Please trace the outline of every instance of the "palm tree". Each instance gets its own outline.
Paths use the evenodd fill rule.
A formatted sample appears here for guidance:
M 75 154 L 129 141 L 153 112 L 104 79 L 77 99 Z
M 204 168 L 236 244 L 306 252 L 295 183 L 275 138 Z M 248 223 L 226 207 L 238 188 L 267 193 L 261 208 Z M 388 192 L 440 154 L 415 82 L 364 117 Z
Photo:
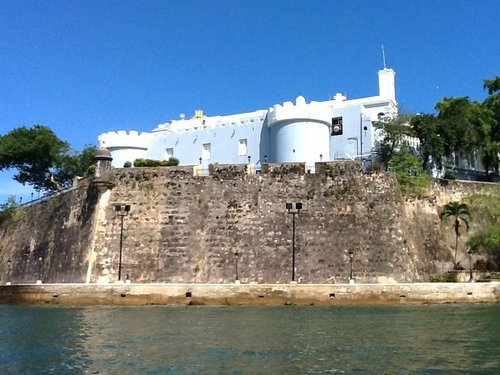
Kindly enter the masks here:
M 452 216 L 454 217 L 454 228 L 456 237 L 455 242 L 455 246 L 454 259 L 453 261 L 455 266 L 457 265 L 456 261 L 458 245 L 458 239 L 460 236 L 460 229 L 462 221 L 465 225 L 467 231 L 469 228 L 469 221 L 471 220 L 471 216 L 469 208 L 467 204 L 456 201 L 453 201 L 446 204 L 443 208 L 443 210 L 440 215 L 441 220 L 446 219 Z

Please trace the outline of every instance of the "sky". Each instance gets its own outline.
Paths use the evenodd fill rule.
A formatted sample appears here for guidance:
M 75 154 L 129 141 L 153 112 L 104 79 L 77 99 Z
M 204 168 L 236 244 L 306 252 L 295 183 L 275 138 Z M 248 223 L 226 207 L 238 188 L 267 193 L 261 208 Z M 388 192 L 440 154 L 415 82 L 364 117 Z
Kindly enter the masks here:
M 336 91 L 353 98 L 376 95 L 378 91 L 377 71 L 383 67 L 382 46 L 384 46 L 386 65 L 396 71 L 396 95 L 402 111 L 432 113 L 436 103 L 444 97 L 465 96 L 482 101 L 486 95 L 482 81 L 500 74 L 500 1 L 496 0 L 265 0 L 103 1 L 53 0 L 49 1 L 3 0 L 0 9 L 0 136 L 19 126 L 46 125 L 78 151 L 88 144 L 97 145 L 98 134 L 113 130 L 149 131 L 159 124 L 178 117 L 182 112 L 191 117 L 196 109 L 203 109 L 206 115 L 222 115 L 265 109 L 303 94 L 307 100 L 328 100 Z M 27 198 L 31 190 L 12 181 L 12 171 L 2 171 L 0 175 L 0 204 L 10 195 Z

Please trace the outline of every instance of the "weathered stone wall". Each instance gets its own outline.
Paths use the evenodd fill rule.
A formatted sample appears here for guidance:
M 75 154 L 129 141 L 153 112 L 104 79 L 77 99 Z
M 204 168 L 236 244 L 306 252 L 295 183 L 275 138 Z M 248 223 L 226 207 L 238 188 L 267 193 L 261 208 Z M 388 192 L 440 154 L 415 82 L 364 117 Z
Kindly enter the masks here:
M 87 255 L 93 239 L 94 213 L 99 192 L 92 186 L 85 184 L 78 188 L 17 210 L 11 217 L 0 220 L 0 252 L 2 268 L 1 280 L 16 283 L 33 283 L 40 279 L 46 282 L 85 282 L 88 265 Z M 11 270 L 9 274 L 6 264 L 7 259 L 11 259 Z
M 349 251 L 353 251 L 353 275 L 358 282 L 398 282 L 426 280 L 429 273 L 440 272 L 450 266 L 453 230 L 439 220 L 438 209 L 450 200 L 459 200 L 472 192 L 484 190 L 486 185 L 453 183 L 448 186 L 436 184 L 428 196 L 417 199 L 405 199 L 401 194 L 396 181 L 390 173 L 362 173 L 360 165 L 352 162 L 332 163 L 318 163 L 315 174 L 307 174 L 303 164 L 279 165 L 266 165 L 261 175 L 248 175 L 245 166 L 211 166 L 210 176 L 193 176 L 192 168 L 182 167 L 113 169 L 110 175 L 111 181 L 84 186 L 43 202 L 20 209 L 13 218 L 0 223 L 0 266 L 11 258 L 13 267 L 8 277 L 5 265 L 0 271 L 0 280 L 21 283 L 35 282 L 40 272 L 44 282 L 114 282 L 118 277 L 120 232 L 120 217 L 114 212 L 114 205 L 120 203 L 131 204 L 131 211 L 124 219 L 122 274 L 135 282 L 202 283 L 234 283 L 237 266 L 242 283 L 285 283 L 291 280 L 292 246 L 292 216 L 285 210 L 285 202 L 303 202 L 303 210 L 296 217 L 296 280 L 302 283 L 347 283 L 349 276 Z
M 322 283 L 345 282 L 349 276 L 349 251 L 354 251 L 353 272 L 356 279 L 367 281 L 401 281 L 418 280 L 423 276 L 418 273 L 429 256 L 425 252 L 443 252 L 439 243 L 432 243 L 429 249 L 420 249 L 418 240 L 412 241 L 414 233 L 408 230 L 404 203 L 392 174 L 364 174 L 357 163 L 325 163 L 319 166 L 316 174 L 306 174 L 304 166 L 291 165 L 268 168 L 265 175 L 247 175 L 244 170 L 235 166 L 213 168 L 209 177 L 193 177 L 191 168 L 142 168 L 114 170 L 114 184 L 104 220 L 97 223 L 99 236 L 96 241 L 90 282 L 116 281 L 119 249 L 120 218 L 114 215 L 113 204 L 122 202 L 131 204 L 132 208 L 129 216 L 125 218 L 122 273 L 137 282 L 165 282 L 216 283 L 233 282 L 235 278 L 237 253 L 239 279 L 243 282 L 271 283 L 286 282 L 291 279 L 292 237 L 292 217 L 285 209 L 285 202 L 303 202 L 303 209 L 296 219 L 296 279 L 303 283 Z

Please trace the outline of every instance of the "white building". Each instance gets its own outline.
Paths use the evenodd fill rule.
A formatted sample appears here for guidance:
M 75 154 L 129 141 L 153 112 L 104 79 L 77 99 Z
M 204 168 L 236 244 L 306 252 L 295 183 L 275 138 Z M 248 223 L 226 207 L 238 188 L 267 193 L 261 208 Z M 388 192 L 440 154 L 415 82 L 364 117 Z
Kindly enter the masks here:
M 192 165 L 201 164 L 205 166 L 212 163 L 226 164 L 255 163 L 258 170 L 260 163 L 303 162 L 312 169 L 315 162 L 351 158 L 361 158 L 369 160 L 375 152 L 379 135 L 374 125 L 382 118 L 397 116 L 397 104 L 395 94 L 395 73 L 392 69 L 384 68 L 378 72 L 379 88 L 378 95 L 356 99 L 349 99 L 339 93 L 329 100 L 318 102 L 314 101 L 307 103 L 305 98 L 299 95 L 294 102 L 288 101 L 282 104 L 277 104 L 267 110 L 223 116 L 205 116 L 199 109 L 193 118 L 187 119 L 182 116 L 180 120 L 174 120 L 159 125 L 150 132 L 121 131 L 102 133 L 98 138 L 100 147 L 105 147 L 112 153 L 114 167 L 122 167 L 126 161 L 132 162 L 138 158 L 164 160 L 172 156 L 178 158 L 181 165 Z

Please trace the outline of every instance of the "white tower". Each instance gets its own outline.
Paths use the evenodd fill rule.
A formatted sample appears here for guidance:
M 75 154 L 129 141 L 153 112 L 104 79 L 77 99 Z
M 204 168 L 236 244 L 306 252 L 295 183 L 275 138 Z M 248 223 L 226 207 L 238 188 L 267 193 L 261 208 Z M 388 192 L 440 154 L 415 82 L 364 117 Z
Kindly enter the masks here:
M 385 98 L 390 99 L 396 102 L 395 87 L 395 72 L 393 69 L 384 67 L 384 69 L 378 71 L 379 83 L 379 96 Z

